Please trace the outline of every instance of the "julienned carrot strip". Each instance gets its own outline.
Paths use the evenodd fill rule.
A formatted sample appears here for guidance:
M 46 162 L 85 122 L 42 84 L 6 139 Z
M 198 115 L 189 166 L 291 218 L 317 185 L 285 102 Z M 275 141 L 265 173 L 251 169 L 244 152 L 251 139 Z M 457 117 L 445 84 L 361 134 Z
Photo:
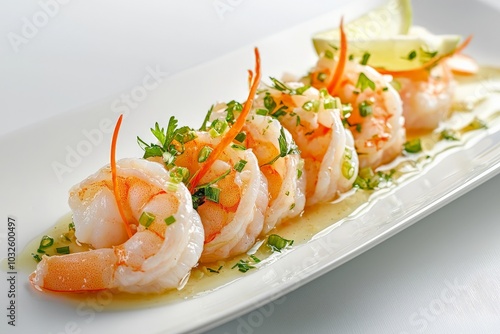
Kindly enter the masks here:
M 253 77 L 253 71 L 249 69 L 248 72 L 248 84 L 249 88 L 251 88 Z
M 117 183 L 116 154 L 116 146 L 118 135 L 122 120 L 124 114 L 121 114 L 116 123 L 112 139 L 111 150 L 110 164 L 111 166 L 112 182 L 114 195 L 118 209 L 126 230 L 128 237 L 132 237 L 132 232 L 127 222 L 120 199 Z
M 377 71 L 383 74 L 387 74 L 397 76 L 403 76 L 412 78 L 417 79 L 423 79 L 427 78 L 428 74 L 427 69 L 431 67 L 441 61 L 463 51 L 468 45 L 471 41 L 474 36 L 470 35 L 452 52 L 434 59 L 432 59 L 422 65 L 421 66 L 411 70 L 401 71 L 391 71 L 383 69 L 377 68 Z
M 335 95 L 335 92 L 341 80 L 345 67 L 347 60 L 347 48 L 348 48 L 346 35 L 343 26 L 343 16 L 340 23 L 340 48 L 339 59 L 336 66 L 334 74 L 327 88 L 331 95 Z
M 189 189 L 193 194 L 196 187 L 201 179 L 207 172 L 223 151 L 241 131 L 245 123 L 247 115 L 250 111 L 261 77 L 259 48 L 254 48 L 256 61 L 255 68 L 255 73 L 248 97 L 238 118 L 211 153 L 206 161 L 202 165 L 199 170 L 195 173 L 189 183 Z

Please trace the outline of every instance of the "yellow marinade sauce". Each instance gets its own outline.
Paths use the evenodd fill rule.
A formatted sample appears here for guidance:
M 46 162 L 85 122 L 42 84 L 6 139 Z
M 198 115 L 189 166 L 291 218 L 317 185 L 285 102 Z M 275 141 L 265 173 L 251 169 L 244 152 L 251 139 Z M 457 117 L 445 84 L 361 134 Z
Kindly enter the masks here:
M 393 162 L 379 169 L 384 170 L 392 170 L 392 180 L 385 186 L 396 187 L 409 178 L 418 177 L 419 172 L 439 155 L 454 147 L 462 146 L 471 138 L 484 129 L 470 126 L 470 120 L 475 117 L 479 118 L 489 126 L 498 123 L 500 116 L 500 106 L 483 109 L 484 103 L 492 94 L 500 93 L 500 69 L 482 68 L 476 75 L 456 78 L 460 85 L 456 91 L 464 96 L 458 96 L 454 114 L 443 126 L 453 128 L 460 136 L 459 141 L 443 140 L 440 134 L 440 129 L 424 133 L 408 133 L 408 139 L 420 138 L 424 152 L 402 155 Z M 200 264 L 192 270 L 189 280 L 181 290 L 173 290 L 160 294 L 139 294 L 115 293 L 112 298 L 103 298 L 106 309 L 136 308 L 180 302 L 185 299 L 193 298 L 212 292 L 244 275 L 249 275 L 261 266 L 271 265 L 274 255 L 266 244 L 266 239 L 256 241 L 256 246 L 247 253 L 225 261 L 207 264 Z M 294 240 L 293 246 L 289 247 L 285 252 L 293 252 L 293 248 L 310 241 L 316 234 L 346 218 L 355 211 L 368 208 L 370 202 L 376 199 L 380 191 L 353 189 L 335 201 L 307 207 L 302 215 L 285 222 L 270 232 L 270 234 L 277 234 L 286 239 Z M 53 246 L 42 249 L 49 254 L 56 254 L 55 248 L 69 246 L 71 253 L 85 251 L 91 249 L 88 245 L 79 245 L 68 226 L 71 222 L 71 214 L 67 214 L 43 234 L 51 236 L 54 240 Z M 42 236 L 39 236 L 29 243 L 19 257 L 18 262 L 23 271 L 30 272 L 36 269 L 36 262 L 31 254 L 37 254 Z M 57 293 L 47 292 L 55 295 L 68 302 L 78 302 L 83 299 L 94 298 L 98 300 L 102 292 L 90 293 Z M 237 268 L 231 269 L 241 259 L 246 260 L 256 267 L 245 273 L 239 272 Z M 249 255 L 251 254 L 262 260 L 257 264 Z M 460 121 L 463 117 L 467 121 Z M 497 82 L 496 86 L 490 83 Z

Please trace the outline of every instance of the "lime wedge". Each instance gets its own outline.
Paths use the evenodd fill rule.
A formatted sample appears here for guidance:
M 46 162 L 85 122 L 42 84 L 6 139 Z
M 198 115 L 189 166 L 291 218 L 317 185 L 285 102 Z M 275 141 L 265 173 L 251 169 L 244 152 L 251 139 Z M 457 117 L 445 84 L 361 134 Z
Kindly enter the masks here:
M 387 37 L 402 34 L 407 34 L 412 23 L 412 12 L 410 0 L 388 0 L 385 5 L 370 12 L 352 21 L 345 25 L 345 29 L 348 40 L 370 40 L 379 37 Z M 318 54 L 330 48 L 331 43 L 339 45 L 340 32 L 338 28 L 318 33 L 313 38 L 313 42 Z
M 434 35 L 420 27 L 412 27 L 408 35 L 400 35 L 384 38 L 380 38 L 369 40 L 352 40 L 348 42 L 348 54 L 358 59 L 362 59 L 364 54 L 369 54 L 367 64 L 373 67 L 390 71 L 406 71 L 418 68 L 434 59 L 451 54 L 458 46 L 462 38 L 458 35 Z
M 410 0 L 389 0 L 385 5 L 345 25 L 345 29 L 348 42 L 348 55 L 357 59 L 364 59 L 369 66 L 390 71 L 406 71 L 418 68 L 432 60 L 452 53 L 456 48 L 461 40 L 461 36 L 455 35 L 434 35 L 420 27 L 411 27 L 412 15 Z M 338 28 L 313 35 L 313 43 L 318 55 L 328 50 L 333 51 L 340 46 L 340 32 Z

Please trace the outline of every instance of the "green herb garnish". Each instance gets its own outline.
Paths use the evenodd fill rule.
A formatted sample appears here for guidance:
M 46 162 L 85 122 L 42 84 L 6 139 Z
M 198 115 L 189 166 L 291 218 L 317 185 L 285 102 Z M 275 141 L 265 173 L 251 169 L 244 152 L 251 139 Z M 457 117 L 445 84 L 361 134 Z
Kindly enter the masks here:
M 358 80 L 356 84 L 356 88 L 359 88 L 363 92 L 365 89 L 370 88 L 374 91 L 375 91 L 376 87 L 375 83 L 368 78 L 364 73 L 360 73 Z
M 56 248 L 56 252 L 59 254 L 70 254 L 70 251 L 69 246 L 66 246 L 62 247 L 58 247 Z
M 367 52 L 366 51 L 363 55 L 362 59 L 360 63 L 362 65 L 367 65 L 368 63 L 369 57 L 370 59 L 371 54 Z
M 154 222 L 155 218 L 156 218 L 154 214 L 144 211 L 141 215 L 139 219 L 139 224 L 145 226 L 143 227 L 147 228 Z
M 239 271 L 245 273 L 249 270 L 254 268 L 256 268 L 248 263 L 250 262 L 245 260 L 241 260 L 235 264 L 231 269 L 233 269 L 237 267 Z
M 445 140 L 454 141 L 458 141 L 460 138 L 459 133 L 453 130 L 449 129 L 444 129 L 440 134 L 440 138 Z
M 422 151 L 421 141 L 420 138 L 416 138 L 406 142 L 403 147 L 404 150 L 409 153 L 417 153 Z
M 240 160 L 235 164 L 234 168 L 237 172 L 241 172 L 244 168 L 247 163 L 247 161 L 242 159 Z
M 271 249 L 274 253 L 274 251 L 279 252 L 288 246 L 292 246 L 294 242 L 294 240 L 287 240 L 276 234 L 272 234 L 268 236 L 267 244 Z
M 176 220 L 174 216 L 172 215 L 164 219 L 164 222 L 167 224 L 165 225 L 170 225 L 176 222 Z

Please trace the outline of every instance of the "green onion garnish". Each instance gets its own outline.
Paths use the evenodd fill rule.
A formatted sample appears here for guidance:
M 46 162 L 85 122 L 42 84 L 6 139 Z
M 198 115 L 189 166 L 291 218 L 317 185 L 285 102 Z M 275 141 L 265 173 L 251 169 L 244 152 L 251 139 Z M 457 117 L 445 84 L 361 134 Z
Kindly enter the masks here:
M 364 101 L 359 104 L 359 111 L 361 116 L 364 117 L 365 117 L 372 114 L 373 110 L 372 109 L 371 103 L 368 101 Z
M 31 255 L 34 259 L 36 262 L 39 262 L 43 259 L 37 254 L 35 254 L 31 253 Z
M 456 131 L 449 129 L 444 129 L 440 134 L 440 138 L 445 140 L 454 141 L 458 141 L 459 139 L 459 135 Z
M 294 241 L 295 240 L 287 240 L 276 234 L 272 234 L 268 236 L 267 244 L 272 250 L 273 251 L 281 252 L 281 250 L 288 246 L 292 246 Z
M 362 92 L 367 88 L 371 88 L 374 92 L 376 87 L 376 86 L 374 82 L 369 79 L 364 73 L 360 73 L 358 80 L 356 84 L 356 88 L 360 88 Z
M 207 270 L 208 271 L 212 273 L 218 273 L 216 274 L 220 273 L 220 270 L 224 267 L 222 266 L 221 266 L 217 269 L 213 269 L 208 267 L 206 268 Z
M 139 223 L 147 228 L 152 224 L 155 219 L 156 218 L 154 214 L 144 211 L 141 215 L 139 219 Z
M 247 136 L 245 132 L 240 132 L 235 138 L 235 140 L 241 143 L 245 140 Z
M 218 188 L 210 186 L 205 189 L 205 195 L 206 199 L 216 203 L 219 203 L 220 191 L 221 191 L 220 188 Z
M 365 52 L 363 55 L 362 59 L 360 63 L 362 65 L 367 65 L 369 59 L 371 55 L 369 54 L 371 53 Z
M 200 163 L 205 162 L 208 158 L 210 154 L 213 150 L 212 148 L 208 146 L 204 146 L 200 151 L 198 155 L 198 162 Z
M 190 173 L 188 169 L 184 167 L 181 167 L 177 166 L 173 168 L 172 169 L 169 174 L 172 181 L 176 183 L 185 182 L 189 179 Z
M 233 143 L 231 146 L 233 149 L 240 150 L 246 150 L 247 148 L 245 146 L 236 144 Z
M 233 269 L 237 267 L 239 271 L 244 273 L 251 269 L 255 268 L 255 267 L 249 264 L 249 261 L 241 260 L 235 264 L 231 269 Z
M 408 55 L 407 59 L 411 61 L 412 60 L 416 58 L 417 57 L 417 53 L 414 49 L 413 51 L 411 51 Z
M 269 111 L 265 109 L 257 109 L 256 112 L 257 115 L 263 116 L 267 116 L 269 113 Z
M 241 172 L 244 168 L 247 163 L 247 161 L 242 159 L 240 160 L 235 164 L 234 168 L 237 172 Z
M 45 235 L 44 235 L 41 240 L 39 246 L 40 249 L 46 248 L 52 246 L 54 242 L 54 239 L 52 237 Z
M 417 153 L 422 151 L 421 141 L 420 138 L 416 138 L 406 142 L 403 147 L 406 152 L 411 153 Z
M 59 254 L 70 254 L 70 251 L 69 246 L 66 246 L 62 247 L 58 247 L 56 248 L 56 252 Z
M 174 216 L 170 216 L 164 219 L 164 220 L 167 225 L 170 225 L 176 222 L 176 220 Z

